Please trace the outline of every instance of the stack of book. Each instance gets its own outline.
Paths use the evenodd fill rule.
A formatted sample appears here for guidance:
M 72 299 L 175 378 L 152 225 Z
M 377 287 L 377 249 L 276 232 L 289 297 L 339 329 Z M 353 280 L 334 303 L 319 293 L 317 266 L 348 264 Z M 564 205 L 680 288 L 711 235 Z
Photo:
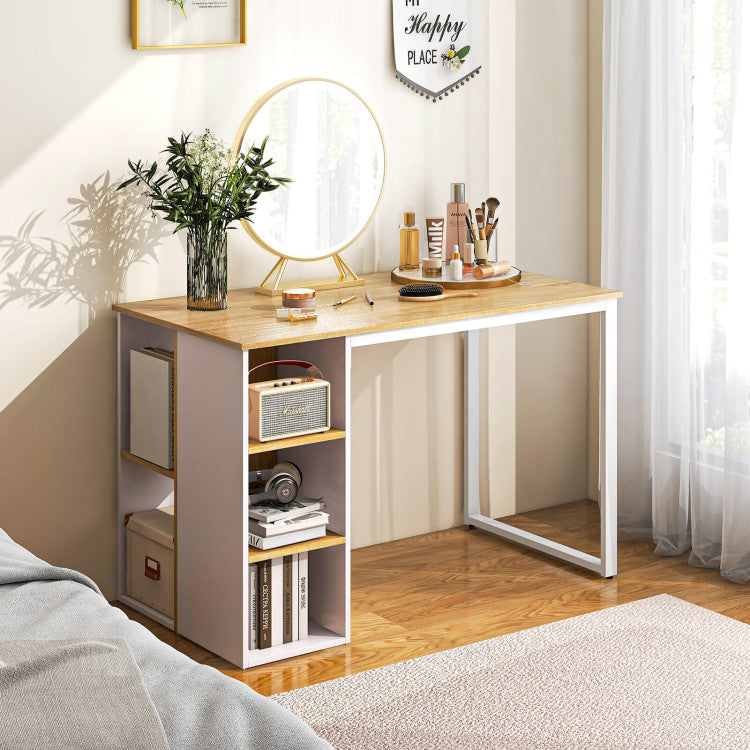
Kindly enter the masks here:
M 249 566 L 250 618 L 249 639 L 250 649 L 262 649 L 289 643 L 308 637 L 308 553 L 304 552 L 255 563 Z
M 266 550 L 319 538 L 325 535 L 329 517 L 325 510 L 325 505 L 322 500 L 312 500 L 304 499 L 285 504 L 270 502 L 250 506 L 248 511 L 249 521 L 249 544 L 259 549 Z

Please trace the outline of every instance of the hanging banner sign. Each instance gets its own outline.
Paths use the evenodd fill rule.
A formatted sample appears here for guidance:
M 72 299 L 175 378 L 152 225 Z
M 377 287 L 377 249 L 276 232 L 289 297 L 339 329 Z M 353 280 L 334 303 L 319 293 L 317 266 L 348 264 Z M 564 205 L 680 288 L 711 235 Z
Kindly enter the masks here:
M 436 102 L 446 96 L 479 72 L 481 66 L 479 44 L 480 23 L 474 15 L 474 0 L 393 0 L 393 28 L 396 75 L 405 85 Z

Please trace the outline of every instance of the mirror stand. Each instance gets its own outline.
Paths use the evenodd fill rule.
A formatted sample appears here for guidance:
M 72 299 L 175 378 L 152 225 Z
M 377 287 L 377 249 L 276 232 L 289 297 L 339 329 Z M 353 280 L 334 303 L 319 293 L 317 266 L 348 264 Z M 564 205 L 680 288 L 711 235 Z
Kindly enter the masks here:
M 339 273 L 339 277 L 316 279 L 292 282 L 281 284 L 281 280 L 289 259 L 281 256 L 259 286 L 254 287 L 254 292 L 268 296 L 279 296 L 284 289 L 302 286 L 318 290 L 363 286 L 364 282 L 341 257 L 337 252 L 331 256 Z

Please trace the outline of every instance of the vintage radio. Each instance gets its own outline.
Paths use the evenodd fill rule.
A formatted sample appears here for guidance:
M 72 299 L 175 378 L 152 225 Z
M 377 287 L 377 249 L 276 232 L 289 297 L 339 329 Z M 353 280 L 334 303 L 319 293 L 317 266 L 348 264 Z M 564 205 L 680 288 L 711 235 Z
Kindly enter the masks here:
M 253 440 L 262 442 L 328 431 L 330 427 L 330 383 L 324 379 L 321 371 L 309 362 L 294 360 L 283 360 L 266 363 L 251 369 L 251 373 L 263 367 L 292 365 L 307 369 L 307 376 L 278 379 L 249 384 L 249 436 Z

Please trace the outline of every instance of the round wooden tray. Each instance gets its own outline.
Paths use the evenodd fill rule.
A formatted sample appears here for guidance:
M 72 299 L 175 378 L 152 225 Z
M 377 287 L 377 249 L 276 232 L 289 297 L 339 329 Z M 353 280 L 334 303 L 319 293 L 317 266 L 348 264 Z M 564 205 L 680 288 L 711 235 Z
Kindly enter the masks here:
M 448 266 L 444 264 L 442 278 L 431 277 L 427 278 L 422 276 L 421 269 L 401 271 L 397 266 L 391 272 L 391 280 L 397 283 L 406 284 L 419 282 L 430 283 L 437 283 L 447 289 L 457 289 L 461 290 L 474 289 L 485 289 L 501 287 L 517 282 L 521 279 L 521 270 L 513 267 L 505 274 L 481 280 L 475 279 L 470 273 L 463 276 L 461 281 L 450 280 Z

